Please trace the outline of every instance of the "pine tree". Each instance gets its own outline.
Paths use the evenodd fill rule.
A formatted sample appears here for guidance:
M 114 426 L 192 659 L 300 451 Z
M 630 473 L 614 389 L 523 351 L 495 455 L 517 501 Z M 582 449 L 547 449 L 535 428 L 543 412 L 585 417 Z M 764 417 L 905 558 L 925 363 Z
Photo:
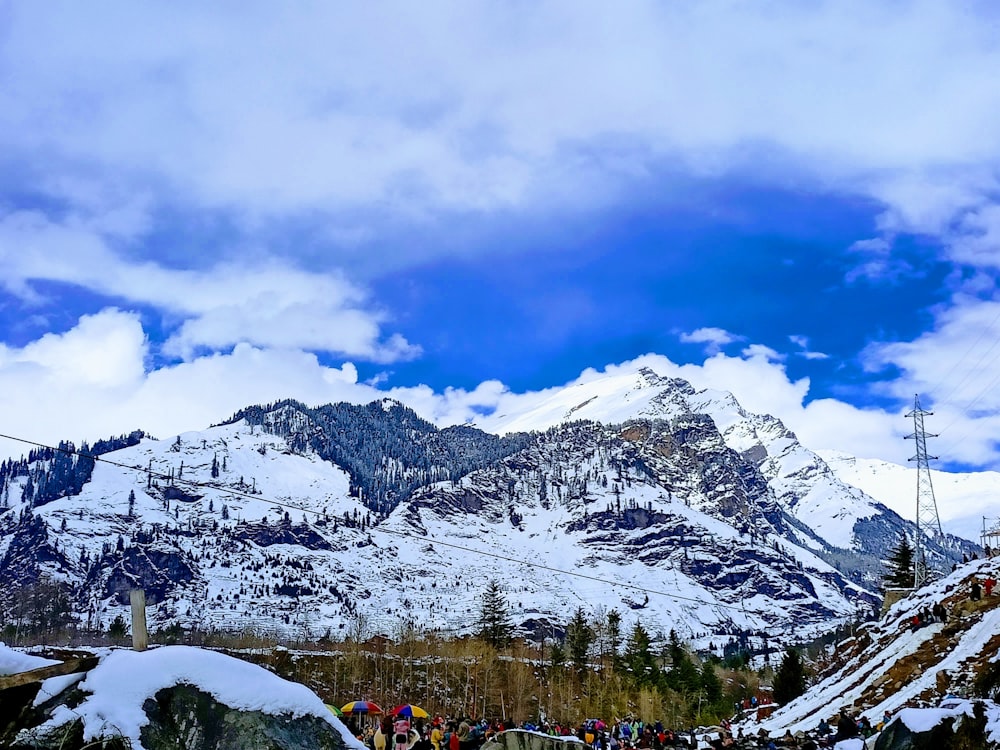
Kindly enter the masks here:
M 914 568 L 913 549 L 905 533 L 900 536 L 900 542 L 891 554 L 887 562 L 888 570 L 884 579 L 887 586 L 901 588 L 912 588 L 914 583 Z
M 566 636 L 566 643 L 569 659 L 578 673 L 582 675 L 586 669 L 588 653 L 594 637 L 593 631 L 590 626 L 583 608 L 579 606 L 567 627 Z
M 651 650 L 649 634 L 637 620 L 628 638 L 622 660 L 635 685 L 640 687 L 655 685 L 658 680 L 658 670 L 654 655 Z
M 558 641 L 554 641 L 551 647 L 550 656 L 551 667 L 556 670 L 562 669 L 566 661 L 566 654 L 562 644 Z
M 612 669 L 617 669 L 620 663 L 619 650 L 621 642 L 621 615 L 616 609 L 612 609 L 607 613 L 605 630 L 609 659 Z
M 122 615 L 118 614 L 109 625 L 108 634 L 113 643 L 121 643 L 125 638 L 128 632 L 128 625 Z
M 705 698 L 710 707 L 719 704 L 723 697 L 723 687 L 718 675 L 712 659 L 707 659 L 702 663 L 701 674 L 701 686 L 704 692 Z
M 498 581 L 494 579 L 488 582 L 487 587 L 483 594 L 479 618 L 477 622 L 477 636 L 497 649 L 506 647 L 510 642 L 513 636 L 514 628 L 510 618 L 509 607 Z
M 781 705 L 786 704 L 804 693 L 806 687 L 805 670 L 799 652 L 789 646 L 786 650 L 781 663 L 775 675 L 773 685 L 773 694 L 775 702 Z
M 666 684 L 671 689 L 691 694 L 697 691 L 701 686 L 701 676 L 698 669 L 691 660 L 680 641 L 675 631 L 671 629 L 669 636 L 666 655 L 670 662 L 670 667 L 666 675 Z

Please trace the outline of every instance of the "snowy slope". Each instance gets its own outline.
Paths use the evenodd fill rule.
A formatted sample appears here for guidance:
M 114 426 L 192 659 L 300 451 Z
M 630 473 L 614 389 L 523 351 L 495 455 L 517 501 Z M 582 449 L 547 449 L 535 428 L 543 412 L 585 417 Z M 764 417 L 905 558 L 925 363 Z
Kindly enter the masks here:
M 983 528 L 994 529 L 1000 521 L 1000 507 L 1000 472 L 979 472 L 956 474 L 931 469 L 931 482 L 934 488 L 942 527 L 947 532 L 978 541 Z M 916 469 L 913 465 L 903 466 L 873 459 L 858 458 L 834 451 L 820 451 L 821 456 L 842 481 L 857 488 L 905 517 L 914 517 L 916 512 Z
M 671 627 L 699 645 L 720 647 L 735 634 L 768 633 L 780 643 L 782 633 L 815 633 L 870 608 L 874 598 L 797 539 L 761 479 L 726 446 L 709 421 L 681 422 L 679 435 L 652 431 L 623 438 L 616 431 L 591 423 L 571 425 L 539 436 L 532 447 L 458 479 L 428 484 L 381 519 L 351 494 L 348 474 L 307 449 L 293 452 L 285 439 L 242 421 L 159 441 L 150 439 L 104 456 L 81 492 L 27 510 L 22 502 L 0 517 L 9 571 L 38 568 L 79 590 L 85 621 L 105 626 L 117 614 L 125 614 L 129 588 L 139 584 L 146 590 L 151 628 L 177 623 L 204 628 L 253 629 L 311 638 L 359 626 L 390 634 L 409 623 L 450 633 L 474 629 L 481 594 L 490 578 L 501 581 L 518 622 L 535 635 L 560 628 L 577 606 L 591 613 L 610 608 L 655 622 L 664 635 Z M 10 494 L 16 498 L 27 478 L 18 477 Z
M 977 671 L 1000 656 L 1000 597 L 988 597 L 979 602 L 967 602 L 967 593 L 972 577 L 996 576 L 1000 570 L 997 558 L 973 561 L 894 605 L 879 622 L 865 625 L 853 640 L 837 646 L 834 669 L 799 698 L 781 708 L 761 723 L 748 722 L 755 732 L 759 726 L 773 733 L 814 729 L 821 719 L 835 716 L 843 708 L 868 717 L 874 727 L 886 711 L 895 714 L 904 707 L 935 706 L 948 693 L 967 694 Z M 948 621 L 910 630 L 909 623 L 914 614 L 942 602 L 949 611 Z
M 835 472 L 820 455 L 804 447 L 777 417 L 746 412 L 731 393 L 708 389 L 698 390 L 682 379 L 662 377 L 648 368 L 640 368 L 636 372 L 602 376 L 595 375 L 574 385 L 546 392 L 534 405 L 521 414 L 496 414 L 478 421 L 480 428 L 503 434 L 515 430 L 540 430 L 573 420 L 587 419 L 613 425 L 636 419 L 674 419 L 689 414 L 705 414 L 713 420 L 728 446 L 754 463 L 766 478 L 777 499 L 790 514 L 808 526 L 814 536 L 802 535 L 799 541 L 816 549 L 823 545 L 860 551 L 884 548 L 903 526 L 898 518 L 886 515 L 887 507 L 864 491 L 864 486 L 844 480 L 839 469 Z
M 379 530 L 392 534 L 425 534 L 444 543 L 429 542 L 437 566 L 444 570 L 459 568 L 483 582 L 494 576 L 513 584 L 509 595 L 520 615 L 550 621 L 579 606 L 615 608 L 656 623 L 665 632 L 672 628 L 705 644 L 726 631 L 790 630 L 797 622 L 804 630 L 819 629 L 831 618 L 849 617 L 868 601 L 861 589 L 850 584 L 832 567 L 807 550 L 787 543 L 772 529 L 763 529 L 756 540 L 725 522 L 697 509 L 698 500 L 675 498 L 654 482 L 634 474 L 616 487 L 615 473 L 582 435 L 600 428 L 581 426 L 539 446 L 533 455 L 520 455 L 504 466 L 471 475 L 456 484 L 432 487 L 416 496 L 402 513 L 394 513 Z M 544 467 L 550 475 L 563 475 L 566 492 L 541 500 L 541 479 L 529 475 L 516 481 L 509 470 L 515 464 Z M 383 560 L 398 564 L 401 571 L 429 565 L 420 545 L 392 545 Z M 455 615 L 452 596 L 443 593 L 439 577 L 429 599 L 438 599 L 447 616 Z M 517 502 L 496 496 L 495 487 L 507 487 L 514 480 Z M 587 494 L 573 493 L 573 477 L 590 476 Z M 465 615 L 476 613 L 474 602 L 465 604 Z M 414 607 L 421 607 L 421 596 L 410 597 Z M 587 578 L 567 577 L 565 570 Z M 469 556 L 472 547 L 481 553 Z

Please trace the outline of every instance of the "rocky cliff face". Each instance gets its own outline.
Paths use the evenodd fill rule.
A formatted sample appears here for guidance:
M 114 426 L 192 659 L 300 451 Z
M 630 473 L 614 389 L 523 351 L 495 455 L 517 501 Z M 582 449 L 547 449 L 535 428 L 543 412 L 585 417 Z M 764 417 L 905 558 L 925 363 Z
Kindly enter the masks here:
M 310 409 L 292 402 L 246 409 L 230 423 L 157 441 L 137 435 L 100 457 L 83 484 L 67 481 L 65 493 L 51 499 L 55 456 L 5 466 L 0 497 L 8 498 L 0 514 L 0 553 L 13 591 L 44 574 L 70 586 L 84 621 L 107 624 L 122 608 L 133 585 L 147 588 L 151 624 L 256 629 L 309 637 L 348 628 L 362 616 L 372 630 L 391 633 L 404 625 L 462 633 L 474 628 L 481 593 L 490 579 L 501 581 L 516 621 L 551 630 L 566 622 L 572 610 L 618 609 L 644 619 L 654 632 L 674 629 L 701 647 L 718 649 L 731 636 L 752 636 L 775 644 L 828 629 L 831 621 L 868 615 L 878 598 L 872 593 L 890 540 L 907 522 L 841 483 L 774 418 L 744 413 L 731 396 L 696 391 L 687 383 L 643 371 L 621 384 L 601 383 L 600 396 L 588 391 L 558 394 L 546 410 L 552 424 L 532 433 L 498 436 L 467 427 L 438 430 L 393 401 Z M 941 542 L 935 549 L 941 559 L 954 559 L 964 547 Z M 36 503 L 36 487 L 48 487 L 45 503 Z

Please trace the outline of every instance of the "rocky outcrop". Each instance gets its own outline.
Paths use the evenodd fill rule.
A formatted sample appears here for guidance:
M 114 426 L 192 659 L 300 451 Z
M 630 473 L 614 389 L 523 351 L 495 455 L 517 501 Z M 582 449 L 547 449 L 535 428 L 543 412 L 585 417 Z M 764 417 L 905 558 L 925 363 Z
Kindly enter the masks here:
M 184 646 L 170 646 L 139 652 L 119 650 L 97 657 L 92 656 L 8 676 L 7 683 L 16 687 L 0 689 L 0 747 L 39 750 L 82 750 L 86 748 L 162 750 L 293 750 L 306 747 L 321 750 L 346 750 L 352 736 L 330 713 L 318 697 L 302 685 L 282 679 L 264 669 L 218 653 Z M 33 700 L 43 684 L 46 701 Z
M 585 750 L 590 746 L 574 737 L 555 737 L 541 733 L 523 730 L 508 730 L 494 736 L 482 746 L 482 750 Z
M 328 723 L 314 716 L 293 717 L 268 715 L 259 711 L 237 711 L 217 701 L 209 694 L 190 685 L 177 685 L 159 691 L 142 706 L 150 722 L 141 730 L 141 741 L 146 750 L 171 750 L 182 747 L 188 750 L 293 750 L 297 748 L 314 748 L 318 750 L 344 750 L 346 745 L 340 733 Z
M 292 545 L 298 545 L 304 549 L 312 551 L 333 549 L 328 541 L 307 524 L 293 524 L 289 522 L 284 522 L 279 524 L 257 523 L 239 525 L 233 533 L 234 538 L 246 541 L 251 541 L 260 546 L 265 547 L 279 544 Z
M 924 731 L 913 731 L 903 720 L 898 719 L 890 723 L 884 728 L 875 744 L 875 750 L 989 750 L 998 746 L 988 740 L 986 730 L 987 721 L 985 704 L 981 701 L 977 701 L 972 704 L 972 716 L 960 713 L 956 716 L 943 716 L 940 721 Z M 935 709 L 926 709 L 913 712 L 933 711 Z
M 164 600 L 170 592 L 193 579 L 195 575 L 194 566 L 189 555 L 180 550 L 156 548 L 148 545 L 142 546 L 125 547 L 121 552 L 113 552 L 104 558 L 102 567 L 110 570 L 104 585 L 103 595 L 123 605 L 129 604 L 130 590 L 137 588 L 144 589 L 147 604 L 156 604 Z M 99 574 L 101 568 L 95 568 L 95 576 Z
M 338 731 L 328 723 L 314 716 L 275 716 L 256 711 L 239 711 L 221 703 L 205 692 L 193 686 L 181 684 L 160 690 L 142 706 L 149 720 L 141 731 L 140 739 L 144 750 L 267 750 L 296 750 L 300 748 L 314 748 L 318 750 L 345 750 L 346 744 Z M 39 749 L 79 750 L 96 746 L 84 740 L 83 722 L 77 719 L 65 724 L 23 731 L 7 747 L 24 750 Z M 133 746 L 127 739 L 111 735 L 100 738 L 108 750 Z

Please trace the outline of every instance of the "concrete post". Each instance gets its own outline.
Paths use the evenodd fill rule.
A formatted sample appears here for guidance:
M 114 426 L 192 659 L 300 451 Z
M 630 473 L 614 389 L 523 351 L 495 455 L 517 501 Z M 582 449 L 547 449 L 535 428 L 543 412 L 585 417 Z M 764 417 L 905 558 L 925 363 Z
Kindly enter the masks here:
M 132 589 L 130 593 L 132 624 L 132 632 L 133 650 L 140 651 L 146 650 L 148 643 L 148 638 L 145 607 L 145 594 L 143 589 Z

